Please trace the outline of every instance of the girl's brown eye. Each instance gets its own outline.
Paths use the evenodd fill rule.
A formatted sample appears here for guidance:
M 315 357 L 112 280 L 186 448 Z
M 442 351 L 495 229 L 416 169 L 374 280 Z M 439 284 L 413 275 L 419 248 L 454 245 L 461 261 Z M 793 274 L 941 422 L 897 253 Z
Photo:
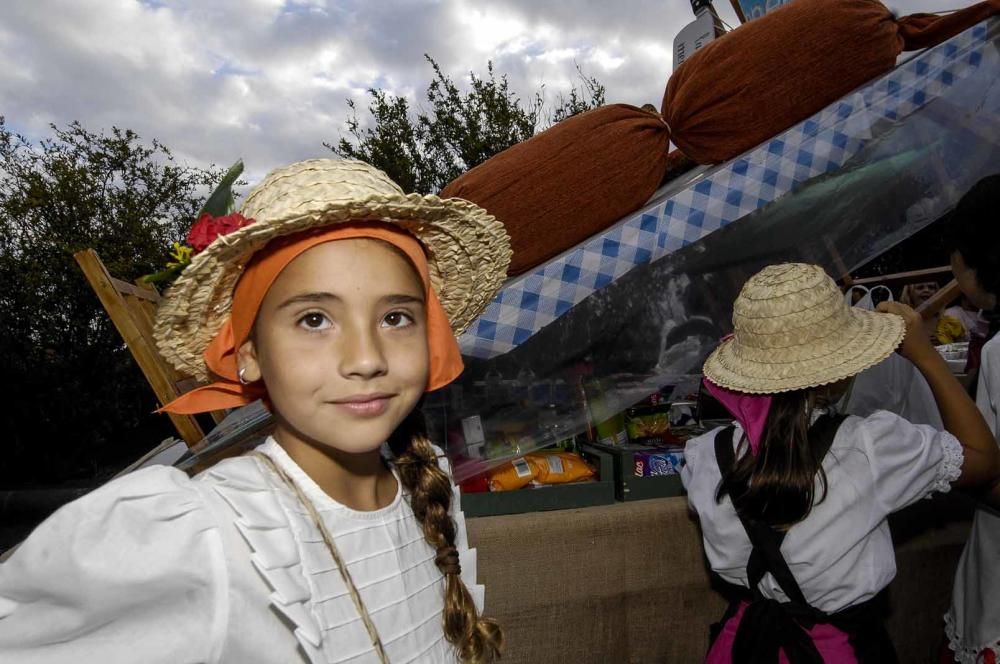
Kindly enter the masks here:
M 404 312 L 391 312 L 384 317 L 383 321 L 385 326 L 392 328 L 403 328 L 412 325 L 414 322 L 413 318 L 408 314 Z
M 299 326 L 311 331 L 316 331 L 325 329 L 329 327 L 330 323 L 329 319 L 324 314 L 316 312 L 312 312 L 306 314 L 299 319 L 298 324 Z

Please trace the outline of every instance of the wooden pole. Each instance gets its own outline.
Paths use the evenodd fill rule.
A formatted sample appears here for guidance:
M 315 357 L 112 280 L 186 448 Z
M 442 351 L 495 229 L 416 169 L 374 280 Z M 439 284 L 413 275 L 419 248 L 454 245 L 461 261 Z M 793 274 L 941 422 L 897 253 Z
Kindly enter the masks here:
M 91 248 L 73 254 L 80 267 L 151 386 L 161 405 L 179 396 L 172 379 L 164 363 L 134 320 L 133 314 L 98 255 Z M 204 438 L 204 434 L 193 417 L 168 413 L 169 417 L 180 435 L 190 447 Z M 138 287 L 116 280 L 130 289 L 141 291 Z M 149 296 L 141 293 L 139 297 Z
M 931 268 L 863 278 L 857 279 L 851 279 L 848 285 L 863 285 L 873 283 L 898 282 L 917 282 L 923 277 L 935 277 L 952 272 L 951 268 L 946 266 L 945 267 Z M 846 282 L 849 277 L 844 279 L 846 284 Z
M 957 282 L 954 279 L 947 284 L 916 309 L 926 321 L 933 318 L 951 302 L 960 296 L 961 292 Z
M 731 3 L 740 22 L 742 24 L 747 22 L 747 19 L 738 0 L 731 0 Z

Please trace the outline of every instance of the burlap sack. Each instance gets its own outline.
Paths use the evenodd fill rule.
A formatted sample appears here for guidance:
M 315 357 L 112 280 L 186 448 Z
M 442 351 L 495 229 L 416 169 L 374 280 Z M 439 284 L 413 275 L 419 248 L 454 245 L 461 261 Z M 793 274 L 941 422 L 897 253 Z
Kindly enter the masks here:
M 632 106 L 617 104 L 605 106 L 567 119 L 543 132 L 497 155 L 451 182 L 441 193 L 441 197 L 460 197 L 481 205 L 505 224 L 512 241 L 513 257 L 509 270 L 510 275 L 519 274 L 553 257 L 612 224 L 642 205 L 661 184 L 667 165 L 669 134 L 661 116 Z
M 738 28 L 693 54 L 670 76 L 661 110 L 671 130 L 673 142 L 692 159 L 703 164 L 719 163 L 735 157 L 805 119 L 865 83 L 893 68 L 900 52 L 936 45 L 1000 11 L 1000 0 L 989 0 L 945 16 L 921 14 L 895 19 L 888 9 L 878 0 L 797 0 Z
M 797 0 L 720 38 L 692 55 L 670 78 L 663 102 L 663 116 L 628 105 L 609 105 L 568 119 L 497 155 L 451 182 L 440 194 L 468 199 L 486 208 L 508 227 L 514 253 L 508 274 L 521 274 L 596 234 L 640 207 L 651 196 L 669 171 L 674 176 L 690 169 L 691 161 L 704 164 L 724 162 L 764 142 L 893 67 L 900 51 L 935 45 L 1000 11 L 1000 0 L 989 0 L 946 16 L 919 14 L 898 19 L 878 0 Z M 666 152 L 671 138 L 685 155 Z

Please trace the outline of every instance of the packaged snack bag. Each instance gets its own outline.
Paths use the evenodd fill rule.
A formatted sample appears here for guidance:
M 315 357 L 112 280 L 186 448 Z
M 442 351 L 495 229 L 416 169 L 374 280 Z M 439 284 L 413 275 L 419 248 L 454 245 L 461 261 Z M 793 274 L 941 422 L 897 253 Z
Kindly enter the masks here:
M 488 481 L 490 491 L 506 491 L 520 489 L 532 482 L 536 476 L 536 466 L 523 457 L 504 464 L 489 472 Z
M 560 484 L 573 482 L 594 477 L 595 471 L 580 455 L 566 452 L 556 453 L 535 453 L 527 455 L 528 460 L 535 468 L 535 480 L 541 484 Z
M 668 449 L 650 450 L 639 452 L 634 455 L 634 474 L 638 477 L 645 477 L 678 474 L 685 463 L 684 448 L 669 448 Z
M 640 444 L 647 444 L 665 440 L 670 431 L 670 417 L 669 406 L 661 407 L 648 406 L 628 409 L 626 419 L 627 431 L 630 442 Z
M 489 481 L 486 475 L 483 474 L 475 476 L 464 481 L 460 485 L 460 489 L 463 494 L 480 493 L 489 492 Z

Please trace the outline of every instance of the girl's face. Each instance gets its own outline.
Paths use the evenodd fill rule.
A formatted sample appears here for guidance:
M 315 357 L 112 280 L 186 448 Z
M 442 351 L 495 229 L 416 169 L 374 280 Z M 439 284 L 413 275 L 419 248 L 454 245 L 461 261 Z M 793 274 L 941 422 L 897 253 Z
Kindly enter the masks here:
M 363 453 L 378 449 L 416 405 L 427 385 L 429 358 L 423 285 L 415 269 L 399 252 L 379 240 L 351 239 L 325 243 L 309 249 L 292 261 L 271 285 L 256 319 L 254 337 L 240 350 L 240 366 L 245 368 L 247 380 L 263 379 L 279 423 L 277 433 L 280 442 L 285 437 L 315 446 L 326 447 L 349 453 Z
M 976 276 L 976 271 L 966 265 L 961 252 L 956 252 L 951 253 L 951 263 L 952 271 L 961 291 L 975 307 L 986 310 L 992 310 L 996 305 L 996 295 L 988 292 L 983 289 Z
M 913 301 L 913 306 L 916 307 L 921 305 L 933 296 L 940 288 L 936 282 L 923 282 L 911 284 L 910 289 Z

